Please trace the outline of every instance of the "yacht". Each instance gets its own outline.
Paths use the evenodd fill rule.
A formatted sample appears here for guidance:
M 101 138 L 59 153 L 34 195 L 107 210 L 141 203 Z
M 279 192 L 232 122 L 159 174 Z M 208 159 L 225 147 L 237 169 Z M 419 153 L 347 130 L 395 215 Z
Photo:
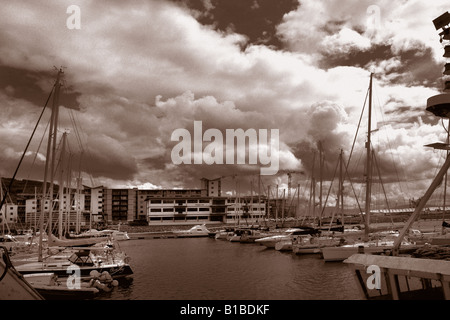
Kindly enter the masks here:
M 275 248 L 276 243 L 280 241 L 287 240 L 289 240 L 291 236 L 297 235 L 304 234 L 304 230 L 299 228 L 291 228 L 286 230 L 278 232 L 277 233 L 279 234 L 270 235 L 272 236 L 265 237 L 255 240 L 255 243 L 265 246 L 268 248 Z

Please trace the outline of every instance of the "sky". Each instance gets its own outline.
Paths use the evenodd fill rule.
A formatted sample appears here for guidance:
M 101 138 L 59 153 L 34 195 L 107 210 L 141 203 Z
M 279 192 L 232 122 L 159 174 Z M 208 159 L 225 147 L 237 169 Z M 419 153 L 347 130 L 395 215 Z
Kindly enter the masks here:
M 356 183 L 364 181 L 369 79 L 373 72 L 372 127 L 371 139 L 377 165 L 373 172 L 380 177 L 392 206 L 422 196 L 446 156 L 442 152 L 423 146 L 435 142 L 445 142 L 447 122 L 425 111 L 427 98 L 443 92 L 444 46 L 432 21 L 450 9 L 447 1 L 403 0 L 384 1 L 328 0 L 249 0 L 44 1 L 2 1 L 0 15 L 0 138 L 2 149 L 0 156 L 0 176 L 12 177 L 54 84 L 59 68 L 64 72 L 59 101 L 58 146 L 63 132 L 68 132 L 66 155 L 67 172 L 74 176 L 81 175 L 85 186 L 156 188 L 200 188 L 200 178 L 214 179 L 222 177 L 224 193 L 248 194 L 263 189 L 266 193 L 278 185 L 280 194 L 287 188 L 289 171 L 293 188 L 300 185 L 301 196 L 307 197 L 311 177 L 319 178 L 319 154 L 323 154 L 322 179 L 324 186 L 335 185 L 337 162 L 340 150 L 347 162 L 354 143 L 348 175 Z M 260 136 L 262 131 L 278 130 L 278 147 L 272 149 L 278 160 L 277 174 L 259 176 L 261 167 L 268 165 L 258 158 L 256 164 L 247 159 L 245 163 L 175 163 L 172 150 L 182 141 L 172 139 L 173 133 L 182 130 L 191 134 L 192 160 L 194 156 L 194 121 L 202 123 L 200 149 L 212 144 L 202 134 L 208 130 L 223 133 L 224 153 L 229 152 L 224 142 L 227 130 L 254 130 L 258 135 L 257 145 L 248 143 L 245 153 L 249 156 L 254 150 L 267 151 L 271 145 Z M 39 123 L 16 178 L 43 180 L 47 138 L 46 128 L 50 118 L 50 101 Z M 214 147 L 222 142 L 215 134 Z M 346 187 L 346 196 L 351 197 L 351 188 Z M 190 154 L 183 153 L 186 162 Z

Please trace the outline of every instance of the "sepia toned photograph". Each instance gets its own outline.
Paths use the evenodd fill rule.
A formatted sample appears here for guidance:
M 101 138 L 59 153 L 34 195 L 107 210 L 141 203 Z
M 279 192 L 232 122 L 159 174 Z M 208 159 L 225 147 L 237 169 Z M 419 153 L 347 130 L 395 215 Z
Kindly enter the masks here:
M 450 141 L 450 4 L 443 0 L 382 1 L 330 0 L 212 0 L 58 1 L 0 0 L 0 164 L 1 200 L 0 223 L 0 301 L 55 300 L 66 303 L 85 301 L 143 301 L 169 318 L 275 317 L 280 309 L 292 314 L 302 302 L 389 300 L 450 300 L 450 199 L 447 195 Z

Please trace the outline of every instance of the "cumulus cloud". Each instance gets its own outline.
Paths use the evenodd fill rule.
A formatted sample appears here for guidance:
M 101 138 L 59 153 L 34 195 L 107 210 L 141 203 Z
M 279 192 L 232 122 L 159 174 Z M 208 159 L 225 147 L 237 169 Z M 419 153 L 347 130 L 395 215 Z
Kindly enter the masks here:
M 306 1 L 284 15 L 276 34 L 284 40 L 285 48 L 279 49 L 250 41 L 248 36 L 229 29 L 225 31 L 197 22 L 198 14 L 177 2 L 158 1 L 111 2 L 106 6 L 96 2 L 78 1 L 81 12 L 81 30 L 71 30 L 66 27 L 66 8 L 72 3 L 60 1 L 43 4 L 17 1 L 7 3 L 0 14 L 0 65 L 15 77 L 2 77 L 0 95 L 2 101 L 0 135 L 7 153 L 2 154 L 2 175 L 9 175 L 30 133 L 30 124 L 34 124 L 54 80 L 53 66 L 64 66 L 64 88 L 61 99 L 60 128 L 70 128 L 69 145 L 84 173 L 94 178 L 96 185 L 147 185 L 151 187 L 200 187 L 200 178 L 226 177 L 230 189 L 237 189 L 233 175 L 240 175 L 242 192 L 250 190 L 260 166 L 242 165 L 173 165 L 170 152 L 176 143 L 170 139 L 173 131 L 182 127 L 192 132 L 194 121 L 202 121 L 203 130 L 214 129 L 224 132 L 228 129 L 278 129 L 280 136 L 280 170 L 301 170 L 310 175 L 319 141 L 326 157 L 326 165 L 332 169 L 341 148 L 348 155 L 367 93 L 370 71 L 375 72 L 374 104 L 383 107 L 379 114 L 374 110 L 374 123 L 380 124 L 373 136 L 380 164 L 387 172 L 388 181 L 392 181 L 395 175 L 389 163 L 393 158 L 411 161 L 397 163 L 405 172 L 404 176 L 413 179 L 430 179 L 421 169 L 438 164 L 439 154 L 424 150 L 422 145 L 442 138 L 442 125 L 424 111 L 426 99 L 438 91 L 435 79 L 442 63 L 442 49 L 430 21 L 447 9 L 443 0 L 431 4 L 420 1 L 376 1 L 369 4 L 358 1 Z M 265 185 L 286 184 L 286 174 L 265 178 Z M 210 19 L 217 4 L 205 0 Z M 360 132 L 363 137 L 357 140 L 357 149 L 364 150 L 364 126 Z M 389 143 L 380 141 L 382 128 L 388 130 Z M 36 136 L 43 137 L 45 127 L 40 127 Z M 36 154 L 38 143 L 36 139 L 31 150 Z M 357 175 L 362 175 L 364 169 L 361 165 Z M 46 111 L 44 126 L 49 119 Z

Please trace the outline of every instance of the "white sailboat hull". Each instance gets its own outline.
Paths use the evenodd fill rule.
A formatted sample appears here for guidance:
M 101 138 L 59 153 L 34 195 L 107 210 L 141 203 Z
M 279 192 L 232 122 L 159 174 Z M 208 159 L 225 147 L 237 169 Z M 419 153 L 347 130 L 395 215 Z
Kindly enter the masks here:
M 378 245 L 364 244 L 348 246 L 326 247 L 322 248 L 321 251 L 324 260 L 328 262 L 337 261 L 343 261 L 351 256 L 351 255 L 359 253 L 372 254 L 378 254 L 390 251 L 394 248 L 394 242 L 383 243 Z M 414 249 L 418 247 L 412 244 L 408 244 L 403 246 L 402 245 L 402 249 Z

